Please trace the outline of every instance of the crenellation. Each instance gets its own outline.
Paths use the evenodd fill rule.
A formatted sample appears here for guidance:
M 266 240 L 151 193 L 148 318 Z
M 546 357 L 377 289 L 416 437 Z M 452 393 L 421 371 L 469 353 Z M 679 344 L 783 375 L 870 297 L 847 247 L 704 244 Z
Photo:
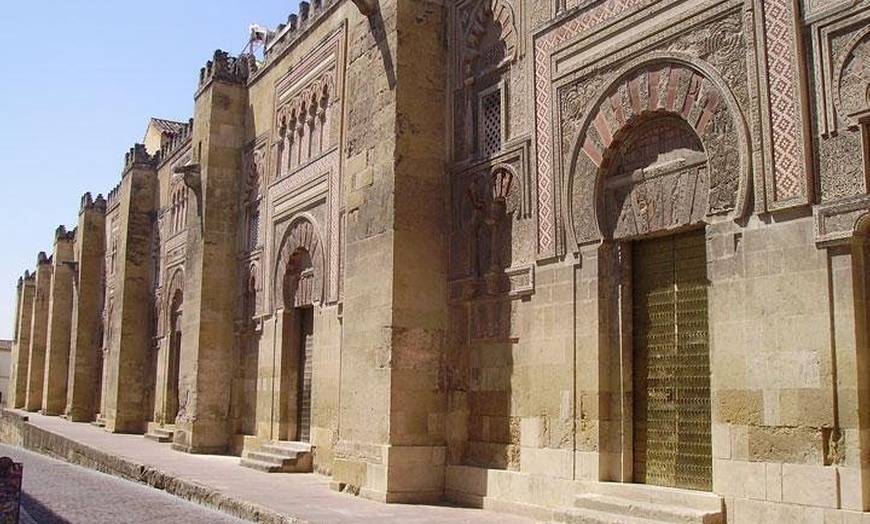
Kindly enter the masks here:
M 175 153 L 190 143 L 193 127 L 193 120 L 191 117 L 177 132 L 164 132 L 161 141 L 162 145 L 156 154 L 156 163 L 159 165 L 170 158 Z
M 92 206 L 94 202 L 92 196 L 90 192 L 85 192 L 81 199 L 80 212 Z
M 115 207 L 119 202 L 121 184 L 119 182 L 114 188 L 110 190 L 107 197 L 106 202 L 107 209 Z
M 199 86 L 200 90 L 204 88 L 210 83 L 214 81 L 243 84 L 247 82 L 248 78 L 256 72 L 257 68 L 256 60 L 250 55 L 244 54 L 237 57 L 230 56 L 227 52 L 220 50 L 215 50 L 212 60 L 207 61 L 205 66 L 201 69 L 200 73 Z
M 289 15 L 284 23 L 278 25 L 275 30 L 268 33 L 265 44 L 264 68 L 280 58 L 286 50 L 306 35 L 308 29 L 327 16 L 332 7 L 341 4 L 341 0 L 316 0 L 311 3 L 303 1 L 299 3 L 298 12 Z
M 125 171 L 130 169 L 135 166 L 140 165 L 153 165 L 155 160 L 153 156 L 149 154 L 144 144 L 137 143 L 132 147 L 129 150 L 125 155 Z
M 59 225 L 55 232 L 55 241 L 57 242 L 61 241 L 68 242 L 75 240 L 75 228 L 72 230 L 67 230 L 64 225 Z

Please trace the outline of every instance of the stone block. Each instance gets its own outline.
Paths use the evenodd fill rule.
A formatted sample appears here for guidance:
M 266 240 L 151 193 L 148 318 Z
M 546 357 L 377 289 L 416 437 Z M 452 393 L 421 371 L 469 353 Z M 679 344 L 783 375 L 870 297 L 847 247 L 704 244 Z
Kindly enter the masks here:
M 731 427 L 729 424 L 713 423 L 711 428 L 712 448 L 713 457 L 719 459 L 731 459 Z
M 520 442 L 521 446 L 528 448 L 540 448 L 545 446 L 542 440 L 543 434 L 543 425 L 540 417 L 525 417 L 521 419 L 521 438 Z
M 766 496 L 766 475 L 765 464 L 736 460 L 727 460 L 713 459 L 713 491 L 719 495 L 764 500 Z
M 772 501 L 778 502 L 782 500 L 782 464 L 774 463 L 766 463 L 765 468 L 766 499 Z
M 836 468 L 827 466 L 782 464 L 782 500 L 787 503 L 832 508 L 838 507 L 838 496 L 839 486 Z

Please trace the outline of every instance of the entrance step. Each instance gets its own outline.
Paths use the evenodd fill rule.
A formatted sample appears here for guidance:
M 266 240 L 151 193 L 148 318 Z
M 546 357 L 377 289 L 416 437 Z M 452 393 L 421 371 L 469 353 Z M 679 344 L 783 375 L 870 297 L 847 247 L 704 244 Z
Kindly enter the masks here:
M 143 436 L 147 439 L 161 443 L 168 443 L 173 441 L 174 433 L 174 426 L 166 426 L 162 427 L 149 427 L 148 432 Z
M 557 522 L 571 524 L 725 524 L 724 505 L 722 498 L 710 493 L 637 484 L 608 483 L 604 482 L 582 482 L 581 494 L 576 497 L 574 507 L 557 510 L 555 517 Z
M 313 471 L 313 448 L 310 444 L 302 442 L 277 441 L 261 446 L 258 451 L 244 451 L 241 458 L 240 465 L 261 471 L 272 473 L 282 472 L 287 473 L 308 473 Z
M 94 418 L 96 419 L 90 423 L 93 425 L 99 427 L 105 427 L 105 418 L 100 414 L 99 414 Z

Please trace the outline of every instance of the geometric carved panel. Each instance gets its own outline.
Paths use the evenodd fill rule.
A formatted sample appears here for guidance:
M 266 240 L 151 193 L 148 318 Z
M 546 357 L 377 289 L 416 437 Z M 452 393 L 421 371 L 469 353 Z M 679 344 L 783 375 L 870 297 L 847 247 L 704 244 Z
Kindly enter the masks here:
M 762 10 L 765 45 L 764 51 L 767 80 L 767 113 L 772 143 L 772 163 L 768 180 L 769 191 L 767 197 L 769 209 L 780 209 L 808 203 L 811 195 L 810 183 L 806 161 L 804 123 L 802 116 L 803 69 L 796 41 L 800 30 L 796 22 L 797 6 L 795 0 L 762 0 Z

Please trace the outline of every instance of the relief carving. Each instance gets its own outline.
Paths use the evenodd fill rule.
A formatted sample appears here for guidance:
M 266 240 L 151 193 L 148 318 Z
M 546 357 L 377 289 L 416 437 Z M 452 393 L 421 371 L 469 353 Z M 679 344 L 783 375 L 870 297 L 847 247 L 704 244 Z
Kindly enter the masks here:
M 503 270 L 510 265 L 511 220 L 516 210 L 516 199 L 511 198 L 514 175 L 507 167 L 497 166 L 489 175 L 481 173 L 473 177 L 466 191 L 467 199 L 471 206 L 470 235 L 471 244 L 472 277 L 484 279 L 487 293 L 492 294 L 497 293 Z
M 262 197 L 263 189 L 267 183 L 265 176 L 265 167 L 267 156 L 267 152 L 264 146 L 252 151 L 246 152 L 244 162 L 243 198 L 246 202 L 250 202 Z
M 275 309 L 296 307 L 323 303 L 323 284 L 324 264 L 320 236 L 314 223 L 308 217 L 298 217 L 287 228 L 277 254 L 278 261 L 274 278 L 275 286 L 274 293 Z
M 563 145 L 573 152 L 567 171 L 575 240 L 580 243 L 606 238 L 624 238 L 699 222 L 709 215 L 726 214 L 742 216 L 747 198 L 750 156 L 746 129 L 737 103 L 722 86 L 724 80 L 712 76 L 711 68 L 702 62 L 696 65 L 683 58 L 655 60 L 629 67 L 597 97 L 584 117 L 576 118 L 591 87 L 571 86 L 561 94 Z
M 862 162 L 862 141 L 859 133 L 849 132 L 843 132 L 825 139 L 820 139 L 818 146 L 820 175 L 820 189 L 822 201 L 826 202 L 866 192 L 866 176 Z
M 856 36 L 848 43 L 837 75 L 836 94 L 834 102 L 841 117 L 846 120 L 848 124 L 853 126 L 857 124 L 857 116 L 864 114 L 870 114 L 870 30 Z
M 462 79 L 468 79 L 498 69 L 514 60 L 517 56 L 518 36 L 513 7 L 509 0 L 485 0 L 474 7 L 461 13 L 460 20 L 464 38 L 461 60 Z
M 708 183 L 707 176 L 707 158 L 700 140 L 682 120 L 671 116 L 648 119 L 626 139 L 616 152 L 612 160 L 613 172 L 605 176 L 603 182 L 603 227 L 606 238 L 626 238 L 700 222 L 704 218 L 707 208 Z
M 452 186 L 453 212 L 451 237 L 450 272 L 451 286 L 449 292 L 450 300 L 467 300 L 479 296 L 500 294 L 511 291 L 511 282 L 506 273 L 514 261 L 515 243 L 516 232 L 531 223 L 524 211 L 523 190 L 524 181 L 518 176 L 517 166 L 510 162 L 499 162 L 492 165 L 484 164 L 463 175 L 458 175 Z M 513 158 L 514 162 L 521 159 L 521 155 Z

